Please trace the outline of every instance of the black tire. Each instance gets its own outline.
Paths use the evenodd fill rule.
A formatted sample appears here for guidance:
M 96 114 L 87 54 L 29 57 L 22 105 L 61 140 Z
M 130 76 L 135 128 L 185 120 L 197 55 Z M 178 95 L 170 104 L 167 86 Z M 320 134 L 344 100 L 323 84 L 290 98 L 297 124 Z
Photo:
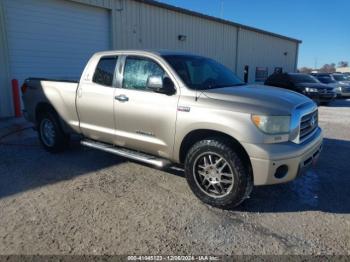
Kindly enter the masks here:
M 60 124 L 59 119 L 57 115 L 53 110 L 50 110 L 42 113 L 38 116 L 37 127 L 39 138 L 40 141 L 45 150 L 51 153 L 56 153 L 64 151 L 68 147 L 70 139 L 70 136 L 64 132 Z M 52 141 L 49 142 L 44 130 L 45 129 L 44 125 L 49 125 L 51 128 L 52 134 Z
M 253 179 L 251 171 L 249 167 L 245 166 L 243 160 L 229 144 L 223 140 L 215 138 L 197 142 L 189 151 L 186 157 L 185 164 L 185 173 L 187 181 L 192 191 L 199 199 L 205 203 L 216 207 L 225 208 L 232 208 L 237 206 L 242 203 L 245 199 L 249 197 L 253 187 Z M 199 173 L 196 170 L 196 163 L 199 163 L 200 157 L 204 158 L 206 153 L 209 154 L 213 153 L 216 156 L 223 158 L 226 162 L 233 174 L 233 183 L 231 188 L 227 188 L 227 192 L 223 195 L 214 197 L 210 195 L 210 192 L 205 192 L 205 190 L 199 181 L 200 177 Z M 206 177 L 208 184 L 210 183 Z

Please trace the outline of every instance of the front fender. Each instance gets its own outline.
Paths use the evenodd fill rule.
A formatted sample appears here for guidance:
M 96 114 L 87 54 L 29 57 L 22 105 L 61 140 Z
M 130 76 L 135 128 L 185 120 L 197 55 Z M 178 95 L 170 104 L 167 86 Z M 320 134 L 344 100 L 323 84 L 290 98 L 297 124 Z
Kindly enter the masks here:
M 198 107 L 192 108 L 190 112 L 178 112 L 176 127 L 176 131 L 173 157 L 176 162 L 180 162 L 180 153 L 182 141 L 192 131 L 205 129 L 220 132 L 230 136 L 241 143 L 263 143 L 265 136 L 263 133 L 258 130 L 252 122 L 250 114 L 218 109 L 212 109 Z

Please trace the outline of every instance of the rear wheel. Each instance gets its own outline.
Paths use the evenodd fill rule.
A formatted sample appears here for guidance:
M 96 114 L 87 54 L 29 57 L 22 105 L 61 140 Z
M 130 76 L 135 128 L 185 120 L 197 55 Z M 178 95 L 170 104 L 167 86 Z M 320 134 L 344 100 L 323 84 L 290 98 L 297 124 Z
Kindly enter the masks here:
M 53 111 L 46 111 L 48 112 L 41 113 L 38 118 L 38 132 L 40 141 L 44 148 L 48 151 L 54 153 L 62 151 L 66 149 L 69 144 L 69 135 L 65 134 L 61 127 L 57 114 Z
M 248 168 L 244 165 L 242 160 L 233 148 L 229 147 L 225 142 L 215 138 L 198 142 L 190 149 L 185 162 L 185 172 L 188 183 L 191 189 L 198 198 L 204 202 L 211 205 L 225 208 L 237 206 L 247 198 L 251 192 L 253 184 L 253 180 Z

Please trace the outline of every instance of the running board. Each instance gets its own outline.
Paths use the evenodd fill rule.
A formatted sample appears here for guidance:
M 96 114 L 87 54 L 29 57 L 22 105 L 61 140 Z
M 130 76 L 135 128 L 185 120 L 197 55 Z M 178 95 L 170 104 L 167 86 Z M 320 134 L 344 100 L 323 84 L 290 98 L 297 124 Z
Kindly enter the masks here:
M 171 162 L 165 159 L 159 158 L 143 153 L 123 148 L 117 147 L 107 144 L 90 140 L 82 140 L 81 143 L 83 145 L 92 148 L 107 152 L 124 157 L 138 161 L 153 165 L 159 167 L 163 167 L 167 166 L 172 163 Z

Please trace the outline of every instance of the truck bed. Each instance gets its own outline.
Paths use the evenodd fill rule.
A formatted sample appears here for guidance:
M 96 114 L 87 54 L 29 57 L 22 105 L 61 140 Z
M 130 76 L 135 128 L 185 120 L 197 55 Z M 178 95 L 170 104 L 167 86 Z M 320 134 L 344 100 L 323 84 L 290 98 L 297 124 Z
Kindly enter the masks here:
M 79 82 L 75 80 L 59 79 L 35 78 L 29 78 L 24 81 L 27 86 L 27 90 L 22 97 L 26 107 L 24 114 L 27 119 L 35 122 L 37 117 L 36 112 L 38 106 L 49 105 L 55 109 L 62 121 L 65 128 L 71 127 L 74 131 L 79 132 L 79 122 L 75 104 L 77 88 L 78 88 Z
M 43 78 L 32 77 L 28 78 L 24 81 L 43 81 L 54 82 L 58 82 L 75 83 L 79 83 L 79 78 L 69 79 L 51 78 L 53 79 L 47 78 Z

